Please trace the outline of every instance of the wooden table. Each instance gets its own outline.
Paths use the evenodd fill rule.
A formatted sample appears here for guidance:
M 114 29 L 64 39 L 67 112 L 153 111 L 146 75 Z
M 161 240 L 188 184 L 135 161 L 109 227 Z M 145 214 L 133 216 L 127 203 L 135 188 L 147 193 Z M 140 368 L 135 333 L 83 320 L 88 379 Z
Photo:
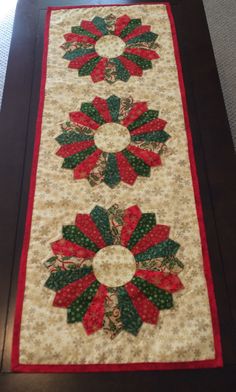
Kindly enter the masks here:
M 37 112 L 39 94 L 45 13 L 48 6 L 91 4 L 116 4 L 113 0 L 104 1 L 42 0 L 19 0 L 16 15 L 1 116 L 0 171 L 1 194 L 0 213 L 1 218 L 0 237 L 1 260 L 0 265 L 0 346 L 2 357 L 2 363 L 0 379 L 0 391 L 25 391 L 56 391 L 142 391 L 158 389 L 160 391 L 234 391 L 236 387 L 236 238 L 236 161 L 231 137 L 203 6 L 201 0 L 170 0 L 176 25 L 181 55 L 193 139 L 208 241 L 220 321 L 223 348 L 224 368 L 220 369 L 150 372 L 75 374 L 10 374 L 11 336 L 12 332 L 19 262 L 23 237 Z M 138 2 L 127 0 L 118 0 L 117 3 L 124 4 Z

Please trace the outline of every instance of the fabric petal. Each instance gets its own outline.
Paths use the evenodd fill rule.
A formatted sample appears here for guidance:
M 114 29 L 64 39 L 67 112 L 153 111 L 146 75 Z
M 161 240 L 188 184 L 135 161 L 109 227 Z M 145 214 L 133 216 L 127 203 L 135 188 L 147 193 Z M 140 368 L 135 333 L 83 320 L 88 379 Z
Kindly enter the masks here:
M 140 262 L 153 259 L 160 257 L 167 257 L 176 254 L 180 246 L 178 243 L 170 239 L 167 239 L 167 240 L 163 242 L 156 245 L 155 245 L 144 252 L 134 256 L 137 262 Z
M 77 165 L 83 161 L 95 151 L 97 150 L 97 147 L 94 145 L 81 151 L 68 157 L 64 158 L 64 163 L 63 161 L 62 167 L 68 169 L 72 169 L 76 167 L 77 167 Z
M 86 35 L 81 35 L 72 33 L 68 33 L 64 35 L 65 40 L 68 42 L 82 42 L 92 44 L 96 44 L 96 40 L 95 39 L 90 37 Z
M 85 20 L 82 20 L 81 25 L 82 28 L 88 31 L 94 35 L 98 37 L 101 37 L 103 35 L 101 31 L 97 29 L 97 28 L 93 23 L 93 22 Z
M 128 81 L 130 77 L 130 73 L 129 72 L 126 68 L 122 63 L 120 60 L 120 56 L 116 58 L 114 58 L 111 60 L 114 65 L 115 63 L 116 69 L 116 71 L 117 79 L 121 80 L 125 82 L 127 82 Z
M 81 231 L 92 241 L 97 245 L 100 249 L 106 246 L 106 244 L 101 235 L 97 227 L 89 214 L 77 214 L 75 222 L 76 225 L 79 229 Z
M 93 120 L 98 124 L 100 125 L 104 124 L 104 120 L 100 115 L 96 108 L 94 107 L 93 103 L 87 102 L 85 102 L 81 104 L 81 106 L 80 111 L 89 117 Z
M 142 126 L 147 123 L 157 118 L 158 118 L 159 112 L 155 110 L 146 110 L 146 111 L 137 117 L 136 117 L 135 121 L 134 121 L 127 126 L 129 130 L 130 131 L 131 131 Z
M 85 314 L 82 321 L 84 327 L 88 335 L 89 335 L 97 331 L 103 327 L 103 323 L 105 311 L 105 300 L 107 293 L 107 289 L 104 285 L 100 285 L 97 292 Z
M 141 149 L 140 147 L 132 146 L 134 145 L 129 145 L 126 149 L 135 155 L 139 158 L 143 160 L 146 164 L 152 167 L 158 166 L 161 164 L 161 160 L 160 156 L 156 153 L 149 150 Z
M 137 176 L 138 176 L 131 165 L 130 165 L 128 161 L 125 157 L 121 152 L 117 152 L 119 153 L 116 153 L 116 156 L 118 167 L 119 172 L 121 180 L 126 183 L 130 185 L 133 185 L 136 180 Z
M 120 98 L 114 95 L 111 95 L 107 100 L 107 102 L 110 114 L 111 114 L 112 120 L 114 122 L 118 122 L 119 113 L 120 109 Z
M 90 214 L 92 218 L 93 221 L 99 230 L 107 246 L 113 244 L 113 239 L 110 227 L 110 224 L 107 210 L 99 206 L 96 206 L 91 212 Z
M 142 238 L 155 226 L 156 226 L 156 218 L 154 213 L 143 213 L 135 228 L 127 245 L 128 248 L 132 250 L 132 249 L 139 241 Z
M 157 287 L 143 279 L 135 275 L 131 281 L 138 289 L 142 291 L 145 296 L 155 305 L 157 306 L 159 310 L 168 309 L 169 309 L 174 306 L 173 305 L 173 301 L 172 294 L 165 291 Z
M 88 26 L 90 22 L 86 21 L 82 21 L 80 26 L 73 26 L 71 29 L 72 33 L 74 33 L 80 35 L 86 35 L 97 40 L 98 39 L 98 35 L 97 33 L 95 34 L 89 29 L 86 27 L 85 26 L 85 22 L 87 25 Z
M 76 179 L 80 179 L 87 178 L 95 166 L 98 160 L 102 153 L 102 151 L 98 149 L 97 149 L 92 154 L 74 168 L 74 178 Z
M 98 289 L 100 285 L 100 283 L 96 280 L 73 302 L 67 310 L 67 319 L 68 323 L 80 322 L 83 318 Z
M 99 56 L 91 59 L 85 64 L 80 68 L 78 72 L 79 76 L 85 76 L 90 75 L 93 70 L 96 66 L 97 64 L 101 59 L 101 57 Z
M 91 74 L 92 81 L 96 83 L 97 82 L 104 80 L 105 74 L 106 66 L 108 62 L 108 59 L 106 58 L 102 58 L 97 64 L 93 70 Z
M 73 225 L 66 225 L 68 226 L 63 226 L 62 230 L 63 234 L 63 238 L 72 242 L 82 247 L 90 250 L 94 252 L 97 252 L 99 249 L 88 237 L 81 232 L 77 226 Z
M 135 275 L 139 277 L 144 279 L 150 283 L 151 283 L 157 287 L 171 293 L 173 293 L 180 290 L 184 288 L 184 287 L 178 276 L 174 274 L 157 271 L 142 270 L 138 270 Z
M 142 76 L 143 72 L 142 68 L 141 68 L 136 64 L 133 62 L 129 60 L 125 57 L 121 55 L 121 56 L 118 57 L 119 60 L 125 68 L 126 68 L 130 75 L 137 76 Z
M 66 257 L 67 257 L 90 258 L 94 256 L 95 252 L 89 249 L 83 247 L 68 240 L 64 239 L 61 239 L 51 243 L 51 247 L 55 255 L 60 255 Z
M 141 25 L 141 19 L 131 19 L 130 21 L 122 31 L 121 31 L 119 36 L 124 39 L 127 35 L 131 33 L 136 27 Z
M 80 142 L 76 142 L 71 144 L 66 144 L 60 147 L 60 149 L 55 154 L 64 158 L 68 157 L 77 153 L 94 145 L 94 141 L 84 141 Z
M 115 27 L 114 34 L 118 36 L 119 36 L 122 30 L 127 26 L 131 19 L 126 15 L 124 15 L 122 16 L 117 18 L 115 23 Z
M 79 124 L 90 128 L 94 130 L 96 130 L 100 125 L 88 116 L 85 114 L 81 112 L 71 112 L 69 114 L 71 121 L 76 122 L 74 123 Z
M 71 283 L 62 288 L 58 291 L 57 292 L 54 298 L 53 305 L 53 306 L 58 307 L 63 307 L 67 308 L 96 280 L 95 274 L 91 273 L 82 278 Z
M 120 177 L 118 167 L 116 158 L 116 154 L 112 153 L 109 153 L 105 170 L 104 175 L 104 181 L 108 186 L 112 188 L 116 186 L 120 181 Z
M 108 105 L 106 100 L 99 97 L 95 97 L 93 101 L 93 104 L 99 112 L 100 114 L 103 118 L 105 122 L 112 122 L 112 118 L 110 113 L 109 110 Z
M 154 245 L 159 243 L 162 242 L 168 238 L 170 229 L 168 226 L 162 225 L 156 225 L 145 235 L 140 239 L 132 249 L 132 253 L 135 255 L 141 253 L 142 253 Z
M 119 287 L 117 291 L 118 295 L 118 305 L 121 312 L 121 316 L 120 318 L 122 322 L 124 330 L 134 335 L 135 336 L 137 335 L 142 325 L 142 320 L 134 306 L 127 292 L 124 287 Z
M 149 132 L 131 136 L 131 140 L 134 142 L 139 141 L 149 141 L 149 142 L 153 141 L 157 142 L 162 143 L 166 142 L 170 137 L 170 135 L 164 131 L 160 130 L 162 131 L 157 131 Z
M 150 301 L 147 298 L 137 287 L 130 282 L 125 285 L 125 288 L 131 299 L 133 304 L 142 320 L 144 322 L 152 324 L 157 324 L 158 320 L 159 312 L 158 308 Z
M 138 175 L 140 176 L 149 177 L 150 175 L 150 166 L 147 165 L 143 160 L 143 159 L 138 158 L 138 157 L 126 149 L 122 153 L 127 159 L 129 163 L 133 168 Z
M 81 57 L 77 57 L 69 63 L 68 67 L 74 69 L 79 69 L 84 65 L 90 60 L 93 58 L 97 57 L 97 53 L 95 52 L 91 52 L 93 53 L 89 53 Z
M 128 208 L 124 211 L 123 221 L 123 225 L 121 233 L 121 245 L 126 246 L 127 246 L 128 243 L 130 238 L 138 223 L 142 215 L 140 208 L 136 205 L 133 206 Z
M 151 27 L 149 26 L 139 26 L 141 25 L 138 26 L 124 38 L 125 43 L 126 42 L 131 39 L 140 35 L 141 34 L 145 33 L 150 31 Z
M 70 283 L 71 283 L 78 280 L 91 273 L 92 271 L 92 267 L 85 266 L 77 269 L 74 269 L 62 271 L 61 270 L 53 273 L 51 273 L 50 277 L 46 280 L 45 287 L 46 287 L 54 291 L 57 291 L 61 289 Z
M 153 120 L 148 122 L 141 126 L 133 130 L 131 130 L 131 134 L 134 135 L 136 135 L 154 131 L 159 131 L 164 129 L 167 123 L 167 122 L 159 118 L 157 118 Z
M 125 53 L 124 51 L 123 56 L 127 58 L 127 59 L 132 61 L 138 66 L 144 70 L 150 69 L 152 68 L 152 64 L 151 61 L 144 58 L 131 53 L 128 53 L 125 49 Z
M 158 59 L 160 56 L 155 52 L 157 51 L 147 49 L 139 48 L 127 48 L 126 51 L 126 53 L 131 53 L 149 60 Z
M 147 103 L 148 102 L 136 102 L 128 113 L 128 114 L 121 122 L 121 124 L 127 127 L 140 117 L 140 116 L 148 110 Z

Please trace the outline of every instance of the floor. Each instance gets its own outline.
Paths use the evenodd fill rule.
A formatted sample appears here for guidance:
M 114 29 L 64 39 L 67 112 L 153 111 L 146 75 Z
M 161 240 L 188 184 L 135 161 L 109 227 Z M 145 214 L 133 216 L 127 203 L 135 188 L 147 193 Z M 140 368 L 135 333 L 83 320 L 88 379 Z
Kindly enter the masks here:
M 203 0 L 208 22 L 212 42 L 218 70 L 222 88 L 230 125 L 235 148 L 236 150 L 236 94 L 234 93 L 236 90 L 236 29 L 236 0 Z M 2 96 L 3 92 L 10 44 L 14 19 L 15 9 L 17 0 L 8 0 L 0 3 L 0 36 L 5 38 L 0 40 L 0 108 L 1 106 Z

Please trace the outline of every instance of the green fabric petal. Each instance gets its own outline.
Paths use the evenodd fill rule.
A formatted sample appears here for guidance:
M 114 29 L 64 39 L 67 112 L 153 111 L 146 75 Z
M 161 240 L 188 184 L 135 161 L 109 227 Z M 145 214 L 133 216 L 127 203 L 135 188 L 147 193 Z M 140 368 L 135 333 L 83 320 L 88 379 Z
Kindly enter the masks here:
M 79 76 L 83 76 L 90 75 L 90 74 L 93 70 L 97 64 L 101 59 L 101 57 L 99 56 L 91 59 L 85 64 L 80 68 L 78 72 Z
M 116 156 L 114 153 L 109 153 L 107 162 L 105 170 L 104 181 L 108 186 L 112 188 L 116 186 L 120 181 L 120 178 L 119 171 L 117 163 Z
M 125 82 L 129 80 L 130 76 L 130 74 L 127 69 L 126 69 L 118 58 L 114 58 L 111 60 L 116 66 L 117 79 L 121 80 Z
M 90 250 L 94 252 L 97 252 L 99 249 L 96 244 L 95 244 L 79 230 L 77 226 L 71 225 L 66 225 L 68 226 L 63 226 L 62 233 L 63 231 L 63 238 L 72 242 L 80 246 Z
M 147 32 L 132 38 L 127 41 L 127 44 L 135 44 L 139 42 L 153 42 L 157 39 L 158 35 L 152 32 Z
M 146 112 L 141 115 L 141 116 L 128 126 L 129 131 L 131 131 L 142 126 L 147 123 L 157 118 L 158 118 L 159 112 L 155 110 L 147 110 Z
M 56 140 L 60 145 L 69 144 L 76 142 L 93 140 L 94 138 L 95 137 L 91 136 L 81 133 L 73 131 L 66 131 L 68 132 L 64 132 L 56 138 Z
M 131 136 L 131 140 L 135 142 L 136 141 L 144 140 L 147 141 L 153 141 L 163 143 L 167 141 L 170 137 L 170 135 L 164 131 L 152 131 L 154 132 L 142 133 L 144 134 L 135 135 Z
M 146 177 L 149 177 L 150 175 L 150 170 L 151 172 L 150 166 L 149 166 L 140 158 L 136 156 L 129 151 L 127 150 L 123 150 L 122 152 L 123 154 L 127 159 L 130 164 L 138 175 Z
M 143 213 L 127 245 L 127 247 L 131 250 L 141 238 L 142 238 L 156 225 L 156 221 L 155 214 L 153 213 Z
M 94 106 L 92 103 L 82 103 L 80 111 L 87 115 L 91 118 L 97 123 L 101 125 L 105 123 L 105 121 L 100 115 L 98 111 Z
M 97 29 L 103 33 L 103 35 L 105 35 L 109 34 L 109 32 L 107 28 L 107 26 L 103 18 L 97 16 L 95 17 L 94 17 L 92 21 L 93 23 L 97 28 Z
M 124 51 L 123 56 L 130 60 L 136 64 L 141 68 L 144 70 L 151 69 L 152 67 L 152 63 L 151 61 L 137 55 L 132 53 L 125 52 Z
M 100 285 L 101 284 L 97 281 L 96 281 L 91 284 L 91 286 L 86 289 L 70 306 L 67 310 L 67 322 L 70 323 L 78 322 L 82 321 L 83 318 L 98 289 Z
M 76 49 L 72 51 L 68 51 L 64 54 L 63 58 L 69 60 L 73 60 L 78 57 L 80 57 L 86 55 L 90 53 L 95 53 L 95 52 L 94 48 L 90 49 L 86 49 L 80 48 L 81 49 Z
M 92 33 L 86 30 L 79 26 L 75 26 L 71 28 L 72 33 L 74 33 L 80 35 L 84 35 L 95 39 L 96 41 L 99 37 Z
M 112 118 L 113 122 L 118 122 L 119 113 L 120 107 L 120 98 L 114 95 L 111 95 L 107 100 L 108 107 Z
M 90 214 L 92 218 L 92 219 L 100 232 L 103 238 L 106 243 L 106 245 L 112 245 L 113 243 L 113 239 L 110 227 L 109 219 L 107 211 L 103 208 L 99 206 L 96 206 L 91 212 Z
M 159 310 L 168 309 L 169 309 L 174 306 L 173 305 L 173 301 L 172 294 L 165 291 L 157 287 L 143 279 L 139 277 L 135 276 L 132 280 L 131 282 L 137 286 L 149 300 L 157 306 Z
M 180 246 L 178 243 L 170 239 L 167 239 L 167 240 L 160 243 L 150 248 L 144 252 L 139 254 L 135 256 L 136 262 L 140 262 L 153 259 L 160 257 L 165 257 L 169 256 L 174 255 L 176 254 Z
M 84 160 L 95 151 L 96 151 L 97 147 L 96 146 L 92 146 L 78 153 L 72 155 L 68 157 L 64 158 L 64 161 L 62 167 L 64 168 L 71 169 L 75 168 L 78 164 Z
M 92 272 L 92 267 L 88 267 L 87 266 L 77 269 L 72 269 L 64 271 L 60 271 L 53 273 L 52 272 L 50 276 L 45 283 L 45 287 L 54 291 L 57 291 L 61 289 L 71 283 L 82 278 L 91 272 Z
M 118 301 L 118 305 L 121 312 L 121 316 L 120 318 L 122 322 L 124 330 L 136 336 L 138 333 L 142 325 L 142 320 L 138 314 L 127 292 L 123 287 L 119 287 L 117 290 Z
M 121 32 L 119 36 L 120 38 L 124 38 L 133 31 L 136 27 L 141 26 L 141 19 L 132 19 L 128 24 Z

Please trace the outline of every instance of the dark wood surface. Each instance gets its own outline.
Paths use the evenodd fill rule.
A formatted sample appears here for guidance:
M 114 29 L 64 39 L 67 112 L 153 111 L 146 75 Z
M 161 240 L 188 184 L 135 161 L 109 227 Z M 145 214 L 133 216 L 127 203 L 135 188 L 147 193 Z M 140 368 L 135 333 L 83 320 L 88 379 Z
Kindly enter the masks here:
M 94 391 L 140 391 L 158 388 L 164 391 L 234 391 L 236 387 L 236 244 L 235 236 L 236 228 L 236 164 L 235 156 L 207 26 L 203 6 L 201 0 L 170 0 L 176 25 L 182 63 L 199 180 L 213 275 L 219 312 L 223 347 L 224 369 L 219 369 L 149 372 L 75 374 L 9 374 L 10 365 L 11 341 L 19 263 L 23 237 L 37 112 L 41 71 L 41 63 L 43 44 L 44 19 L 47 6 L 90 4 L 115 4 L 116 0 L 101 1 L 37 0 L 20 0 L 17 9 L 2 109 L 0 116 L 1 137 L 0 152 L 0 214 L 1 218 L 0 235 L 1 258 L 0 263 L 0 353 L 1 361 L 0 390 L 5 391 Z M 132 1 L 117 0 L 117 3 L 132 3 Z

